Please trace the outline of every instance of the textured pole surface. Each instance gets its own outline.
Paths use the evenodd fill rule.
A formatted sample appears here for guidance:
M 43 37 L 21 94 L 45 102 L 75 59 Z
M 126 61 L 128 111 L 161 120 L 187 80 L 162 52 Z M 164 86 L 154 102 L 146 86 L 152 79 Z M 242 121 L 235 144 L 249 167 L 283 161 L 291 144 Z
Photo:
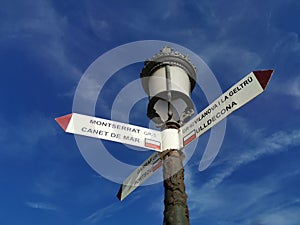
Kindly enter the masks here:
M 164 225 L 189 225 L 189 213 L 187 203 L 187 196 L 185 192 L 184 177 L 184 170 L 182 162 L 183 158 L 183 153 L 176 150 L 171 150 L 164 156 L 163 165 L 164 184 L 165 192 L 165 198 L 164 203 L 165 207 L 164 214 Z

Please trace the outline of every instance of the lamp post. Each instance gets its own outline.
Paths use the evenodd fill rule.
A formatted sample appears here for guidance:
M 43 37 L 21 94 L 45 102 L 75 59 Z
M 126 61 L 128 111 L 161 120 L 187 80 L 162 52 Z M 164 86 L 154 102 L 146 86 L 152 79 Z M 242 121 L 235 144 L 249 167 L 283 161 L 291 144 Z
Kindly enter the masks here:
M 158 151 L 153 154 L 124 180 L 117 196 L 121 201 L 138 187 L 158 169 L 163 161 L 163 170 L 165 193 L 164 225 L 189 225 L 189 215 L 184 183 L 184 171 L 182 162 L 184 157 L 182 148 L 195 140 L 229 115 L 265 91 L 274 70 L 263 70 L 251 72 L 216 99 L 194 118 L 186 123 L 194 113 L 194 107 L 190 95 L 195 86 L 196 74 L 196 69 L 187 57 L 166 46 L 160 52 L 151 59 L 145 62 L 141 75 L 142 84 L 144 89 L 149 96 L 149 101 L 147 113 L 148 117 L 153 120 L 162 131 L 153 130 L 146 128 L 77 113 L 71 113 L 55 119 L 64 131 L 68 133 L 112 141 Z M 100 173 L 94 166 L 97 160 L 103 161 L 99 154 L 90 154 L 90 149 L 86 152 L 82 151 L 83 155 L 94 169 Z M 213 160 L 216 155 L 212 154 L 208 164 Z
M 165 207 L 164 212 L 164 225 L 189 225 L 189 215 L 187 203 L 187 196 L 185 191 L 184 178 L 184 170 L 183 165 L 184 153 L 179 148 L 181 140 L 178 135 L 180 127 L 184 125 L 194 113 L 194 106 L 192 101 L 190 95 L 195 86 L 196 74 L 196 69 L 186 56 L 174 51 L 171 47 L 163 47 L 159 53 L 149 60 L 145 61 L 145 64 L 140 75 L 143 87 L 149 98 L 149 102 L 147 112 L 147 116 L 155 122 L 156 126 L 161 128 L 165 144 L 170 147 L 160 155 L 163 161 L 163 170 L 165 194 L 165 198 L 164 203 Z

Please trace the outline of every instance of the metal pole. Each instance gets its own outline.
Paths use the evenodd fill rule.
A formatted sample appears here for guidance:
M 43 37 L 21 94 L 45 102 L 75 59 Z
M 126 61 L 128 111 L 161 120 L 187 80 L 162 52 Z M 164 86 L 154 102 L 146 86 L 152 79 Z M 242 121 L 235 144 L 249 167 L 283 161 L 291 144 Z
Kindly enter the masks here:
M 182 152 L 177 150 L 170 150 L 164 155 L 163 162 L 163 172 L 164 180 L 165 198 L 164 203 L 165 207 L 164 212 L 164 220 L 163 225 L 189 225 L 189 213 L 187 203 L 187 195 L 185 191 L 184 178 L 184 170 L 182 162 L 184 156 Z
M 164 215 L 164 225 L 189 225 L 189 213 L 187 205 L 187 196 L 185 192 L 184 177 L 184 170 L 182 161 L 184 157 L 183 153 L 180 151 L 171 149 L 163 157 L 163 170 L 164 182 L 165 198 L 164 202 L 165 206 Z M 168 96 L 168 110 L 169 120 L 173 118 L 172 105 L 172 101 L 170 75 L 170 69 L 168 65 L 165 68 L 166 72 L 166 76 Z M 166 124 L 166 127 L 178 129 L 180 127 L 175 123 Z
M 165 205 L 164 214 L 164 218 L 163 225 L 189 225 L 189 213 L 187 203 L 187 195 L 185 191 L 184 176 L 184 169 L 183 165 L 184 153 L 180 150 L 171 149 L 160 154 L 163 162 L 164 191 L 164 207 Z M 166 128 L 179 129 L 179 124 L 170 122 L 166 123 L 163 129 Z
M 154 121 L 159 128 L 166 129 L 179 129 L 182 124 L 193 114 L 194 110 L 193 103 L 190 98 L 191 91 L 194 89 L 196 82 L 196 68 L 190 61 L 187 56 L 181 54 L 166 46 L 162 49 L 159 54 L 154 55 L 151 59 L 146 61 L 142 71 L 140 75 L 142 79 L 143 87 L 149 97 L 149 101 L 147 113 L 148 117 Z M 189 214 L 187 204 L 187 196 L 185 192 L 184 177 L 184 170 L 182 162 L 184 156 L 182 152 L 178 149 L 180 144 L 176 145 L 179 140 L 173 142 L 172 137 L 166 137 L 168 144 L 166 145 L 162 142 L 164 152 L 160 154 L 163 162 L 163 170 L 165 194 L 165 198 L 164 203 L 165 207 L 164 214 L 164 225 L 189 225 Z M 158 104 L 162 102 L 167 102 L 167 112 L 164 107 Z M 180 103 L 185 103 L 185 108 L 180 116 L 180 111 L 183 105 Z M 178 105 L 177 102 L 173 106 L 173 100 L 180 100 Z M 166 135 L 171 134 L 167 130 Z M 154 76 L 156 79 L 149 79 Z M 165 146 L 168 150 L 165 152 Z M 161 83 L 163 81 L 166 83 Z

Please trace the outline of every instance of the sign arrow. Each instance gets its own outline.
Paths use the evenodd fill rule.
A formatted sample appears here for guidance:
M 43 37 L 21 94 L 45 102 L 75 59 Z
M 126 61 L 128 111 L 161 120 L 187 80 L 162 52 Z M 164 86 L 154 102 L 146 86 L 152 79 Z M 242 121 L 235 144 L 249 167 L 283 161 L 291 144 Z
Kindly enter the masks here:
M 137 188 L 139 186 L 159 169 L 162 164 L 162 161 L 160 157 L 160 154 L 156 152 L 156 153 L 153 154 L 139 166 L 136 170 L 131 173 L 129 177 L 125 179 L 121 186 L 117 196 L 119 199 L 121 201 Z
M 264 91 L 273 73 L 273 70 L 263 70 L 261 71 L 256 71 L 252 72 L 246 76 L 218 98 L 208 106 L 201 112 L 181 128 L 182 135 L 183 139 L 183 145 L 186 146 L 198 137 L 207 131 L 222 120 L 233 112 L 247 103 L 260 94 Z M 209 166 L 216 156 L 219 150 L 212 149 L 208 149 L 203 155 L 200 164 L 200 170 L 204 170 Z
M 159 131 L 123 123 L 90 116 L 74 113 L 73 113 L 55 119 L 57 122 L 65 132 L 96 138 L 112 141 L 131 145 L 145 148 L 161 152 L 161 132 Z

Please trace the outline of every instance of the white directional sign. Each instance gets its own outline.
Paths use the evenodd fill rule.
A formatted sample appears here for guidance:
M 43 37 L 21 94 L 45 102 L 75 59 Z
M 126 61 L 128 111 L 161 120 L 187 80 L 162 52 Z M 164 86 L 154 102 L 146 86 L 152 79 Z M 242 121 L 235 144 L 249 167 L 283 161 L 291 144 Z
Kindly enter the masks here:
M 73 113 L 55 119 L 57 122 L 66 132 L 80 135 L 113 141 L 145 148 L 158 151 L 162 151 L 161 144 L 161 133 L 162 132 L 141 127 L 114 121 Z
M 252 72 L 246 76 L 240 81 L 223 94 L 213 102 L 195 117 L 185 125 L 181 129 L 183 141 L 183 145 L 186 146 L 198 137 L 207 131 L 223 119 L 236 110 L 260 94 L 264 91 L 271 77 L 273 70 L 266 70 L 264 71 L 256 71 Z
M 137 188 L 139 186 L 154 173 L 156 172 L 158 168 L 162 165 L 162 161 L 160 157 L 160 154 L 156 152 L 156 153 L 152 154 L 148 159 L 143 162 L 141 166 L 140 166 L 123 182 L 117 195 L 117 196 L 121 201 Z
M 119 122 L 73 113 L 55 119 L 59 125 L 67 132 L 80 135 L 113 141 L 145 148 L 158 151 L 151 156 L 126 179 L 123 183 L 118 194 L 118 198 L 122 200 L 138 187 L 158 169 L 162 163 L 160 156 L 160 152 L 170 149 L 175 149 L 179 150 L 190 143 L 198 137 L 207 131 L 234 111 L 241 107 L 264 91 L 271 77 L 273 70 L 266 70 L 262 71 L 256 71 L 252 72 L 246 76 L 218 98 L 179 130 L 173 129 L 167 129 L 162 132 Z M 212 154 L 210 164 L 216 155 Z

